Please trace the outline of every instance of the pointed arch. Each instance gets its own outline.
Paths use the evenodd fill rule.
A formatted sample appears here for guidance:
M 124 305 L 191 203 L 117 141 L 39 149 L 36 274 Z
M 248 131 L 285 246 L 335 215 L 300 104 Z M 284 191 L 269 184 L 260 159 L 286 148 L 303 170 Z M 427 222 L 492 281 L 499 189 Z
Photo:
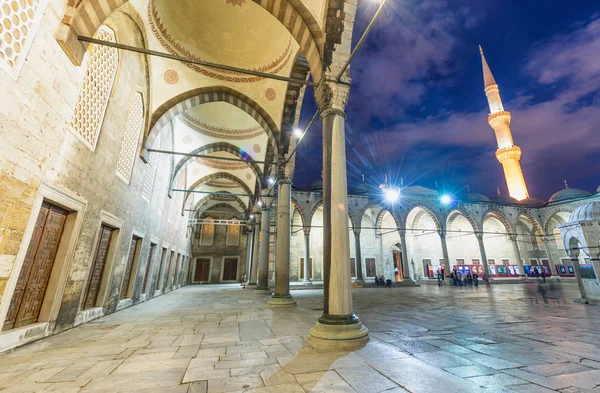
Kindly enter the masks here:
M 539 235 L 543 235 L 542 228 L 542 226 L 538 220 L 529 213 L 525 211 L 520 211 L 517 216 L 517 222 L 522 219 L 532 225 L 533 231 L 535 234 Z
M 320 80 L 323 69 L 322 55 L 324 44 L 324 34 L 316 19 L 301 0 L 252 0 L 278 20 L 288 31 L 299 45 L 301 52 L 306 56 L 314 80 Z M 117 9 L 129 1 L 127 0 L 68 0 L 66 11 L 55 37 L 73 64 L 80 65 L 87 47 L 77 40 L 77 36 L 93 36 L 101 24 Z
M 229 153 L 241 159 L 244 159 L 249 168 L 253 171 L 259 184 L 259 191 L 260 189 L 260 180 L 263 176 L 263 173 L 258 164 L 248 155 L 240 150 L 238 146 L 225 142 L 219 142 L 202 146 L 190 152 L 190 154 L 198 154 L 208 155 L 217 152 L 224 152 Z M 196 157 L 190 156 L 186 156 L 177 163 L 174 168 L 169 187 L 170 190 L 179 172 L 192 162 L 190 161 Z M 255 192 L 248 192 L 249 194 L 253 194 Z
M 244 201 L 240 197 L 232 195 L 207 195 L 196 203 L 193 209 L 195 215 L 200 208 L 206 206 L 214 207 L 215 204 L 221 203 L 225 203 L 233 207 L 237 205 L 236 210 L 238 207 L 240 212 L 244 212 L 248 210 L 248 207 Z
M 499 209 L 493 207 L 484 212 L 482 219 L 482 231 L 483 229 L 483 224 L 488 217 L 492 217 L 496 219 L 502 223 L 506 230 L 507 234 L 514 234 L 515 232 L 512 226 L 506 217 Z
M 296 212 L 299 216 L 300 217 L 303 228 L 305 228 L 305 226 L 306 220 L 304 211 L 302 208 L 294 198 L 291 198 L 291 203 L 294 208 L 294 215 Z
M 240 179 L 238 177 L 226 172 L 219 172 L 210 174 L 197 180 L 193 185 L 189 187 L 189 190 L 194 190 L 204 183 L 213 180 L 222 178 L 230 180 L 234 182 L 240 186 L 245 192 L 249 194 L 253 194 L 252 190 Z M 186 193 L 184 199 L 184 204 L 186 203 L 191 193 Z
M 424 214 L 428 214 L 434 222 L 435 228 L 439 231 L 442 227 L 441 223 L 439 219 L 433 212 L 430 208 L 423 204 L 418 204 L 416 205 L 412 205 L 406 217 L 405 228 L 409 228 L 408 222 L 412 218 L 412 227 L 418 225 L 419 221 Z
M 187 91 L 176 96 L 168 100 L 155 110 L 150 119 L 149 131 L 145 138 L 143 146 L 144 157 L 147 154 L 146 150 L 152 146 L 154 140 L 162 128 L 176 117 L 185 111 L 196 106 L 213 102 L 224 102 L 232 105 L 240 109 L 245 112 L 251 117 L 264 129 L 268 136 L 269 140 L 267 151 L 267 157 L 266 161 L 277 160 L 278 156 L 278 143 L 280 136 L 280 131 L 272 117 L 256 102 L 242 93 L 229 87 L 221 86 L 213 86 L 199 88 Z
M 448 215 L 446 222 L 446 228 L 450 228 L 454 220 L 459 216 L 464 217 L 471 225 L 475 234 L 480 233 L 479 228 L 477 223 L 473 217 L 469 213 L 463 209 L 459 207 L 455 207 Z

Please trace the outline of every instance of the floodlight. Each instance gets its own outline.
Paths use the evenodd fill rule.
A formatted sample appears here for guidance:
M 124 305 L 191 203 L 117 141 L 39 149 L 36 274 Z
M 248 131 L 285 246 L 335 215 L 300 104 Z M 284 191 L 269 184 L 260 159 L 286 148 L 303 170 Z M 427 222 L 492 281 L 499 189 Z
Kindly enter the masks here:
M 295 128 L 293 131 L 294 136 L 299 139 L 300 138 L 302 137 L 303 133 L 303 131 L 299 128 Z
M 395 188 L 388 188 L 384 190 L 385 198 L 388 202 L 392 203 L 397 202 L 400 196 L 400 190 Z
M 451 195 L 450 195 L 445 194 L 440 197 L 440 202 L 445 205 L 447 205 L 451 203 L 453 199 Z

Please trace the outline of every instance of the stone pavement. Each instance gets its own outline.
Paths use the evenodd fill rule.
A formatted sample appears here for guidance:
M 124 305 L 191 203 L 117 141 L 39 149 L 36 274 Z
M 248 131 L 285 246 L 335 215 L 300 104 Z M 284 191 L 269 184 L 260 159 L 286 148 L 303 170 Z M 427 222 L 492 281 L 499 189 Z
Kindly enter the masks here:
M 574 285 L 555 286 L 548 304 L 537 298 L 537 286 L 512 285 L 472 288 L 435 287 L 354 289 L 355 310 L 371 333 L 371 340 L 365 348 L 354 352 L 319 352 L 303 342 L 320 313 L 322 292 L 315 290 L 293 291 L 299 306 L 289 309 L 270 309 L 264 305 L 269 297 L 253 295 L 251 290 L 243 290 L 237 285 L 223 286 L 190 286 L 0 356 L 0 391 L 5 392 L 115 392 L 216 393 L 239 392 L 264 393 L 341 392 L 375 393 L 426 392 L 528 392 L 600 392 L 600 308 L 572 303 L 578 288 Z M 556 304 L 563 289 L 568 303 Z

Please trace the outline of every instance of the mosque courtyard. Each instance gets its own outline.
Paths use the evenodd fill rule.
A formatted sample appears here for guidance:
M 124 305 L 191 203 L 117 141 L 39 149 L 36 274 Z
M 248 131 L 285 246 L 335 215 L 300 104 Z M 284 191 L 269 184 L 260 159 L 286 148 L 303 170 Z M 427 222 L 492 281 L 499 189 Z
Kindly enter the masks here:
M 353 290 L 356 313 L 370 332 L 370 341 L 364 349 L 342 352 L 319 352 L 304 341 L 322 311 L 322 290 L 292 290 L 298 305 L 293 308 L 271 308 L 265 305 L 269 296 L 256 294 L 237 285 L 189 286 L 10 352 L 0 355 L 0 392 L 126 392 L 207 393 L 250 392 L 254 393 L 319 392 L 397 393 L 404 392 L 600 392 L 599 308 L 572 302 L 578 296 L 577 285 L 568 284 L 548 284 L 547 304 L 537 294 L 537 284 L 503 285 L 473 288 L 423 286 L 408 288 L 366 288 Z

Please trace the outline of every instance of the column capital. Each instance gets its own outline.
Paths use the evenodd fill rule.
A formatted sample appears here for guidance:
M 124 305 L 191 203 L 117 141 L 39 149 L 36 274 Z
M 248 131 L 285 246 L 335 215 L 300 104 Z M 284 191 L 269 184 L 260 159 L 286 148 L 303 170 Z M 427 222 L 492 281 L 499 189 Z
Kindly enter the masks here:
M 269 206 L 263 206 L 261 209 L 261 213 L 264 212 L 269 212 L 273 209 Z
M 347 117 L 344 111 L 348 100 L 350 87 L 348 85 L 335 82 L 335 77 L 332 75 L 324 74 L 319 84 L 315 90 L 315 99 L 319 108 L 321 111 L 321 119 L 331 113 L 337 113 L 344 117 Z
M 518 237 L 518 236 L 514 234 L 510 234 L 509 237 L 510 240 L 514 242 L 515 241 L 517 241 Z
M 475 232 L 475 236 L 476 236 L 478 240 L 483 240 L 483 235 L 485 235 L 481 232 Z
M 309 236 L 310 234 L 311 227 L 310 229 L 310 227 L 308 228 L 303 228 L 303 231 L 305 236 Z
M 404 237 L 406 234 L 406 228 L 399 228 L 398 231 L 401 237 Z
M 441 228 L 437 230 L 438 234 L 440 237 L 441 238 L 445 238 L 446 236 L 446 232 L 445 228 Z
M 359 236 L 361 233 L 361 229 L 359 228 L 357 229 L 352 229 L 353 232 L 355 236 Z
M 287 177 L 283 177 L 283 178 L 278 179 L 278 184 L 279 186 L 283 185 L 287 185 L 287 184 L 291 185 L 292 184 L 292 180 L 291 179 Z

